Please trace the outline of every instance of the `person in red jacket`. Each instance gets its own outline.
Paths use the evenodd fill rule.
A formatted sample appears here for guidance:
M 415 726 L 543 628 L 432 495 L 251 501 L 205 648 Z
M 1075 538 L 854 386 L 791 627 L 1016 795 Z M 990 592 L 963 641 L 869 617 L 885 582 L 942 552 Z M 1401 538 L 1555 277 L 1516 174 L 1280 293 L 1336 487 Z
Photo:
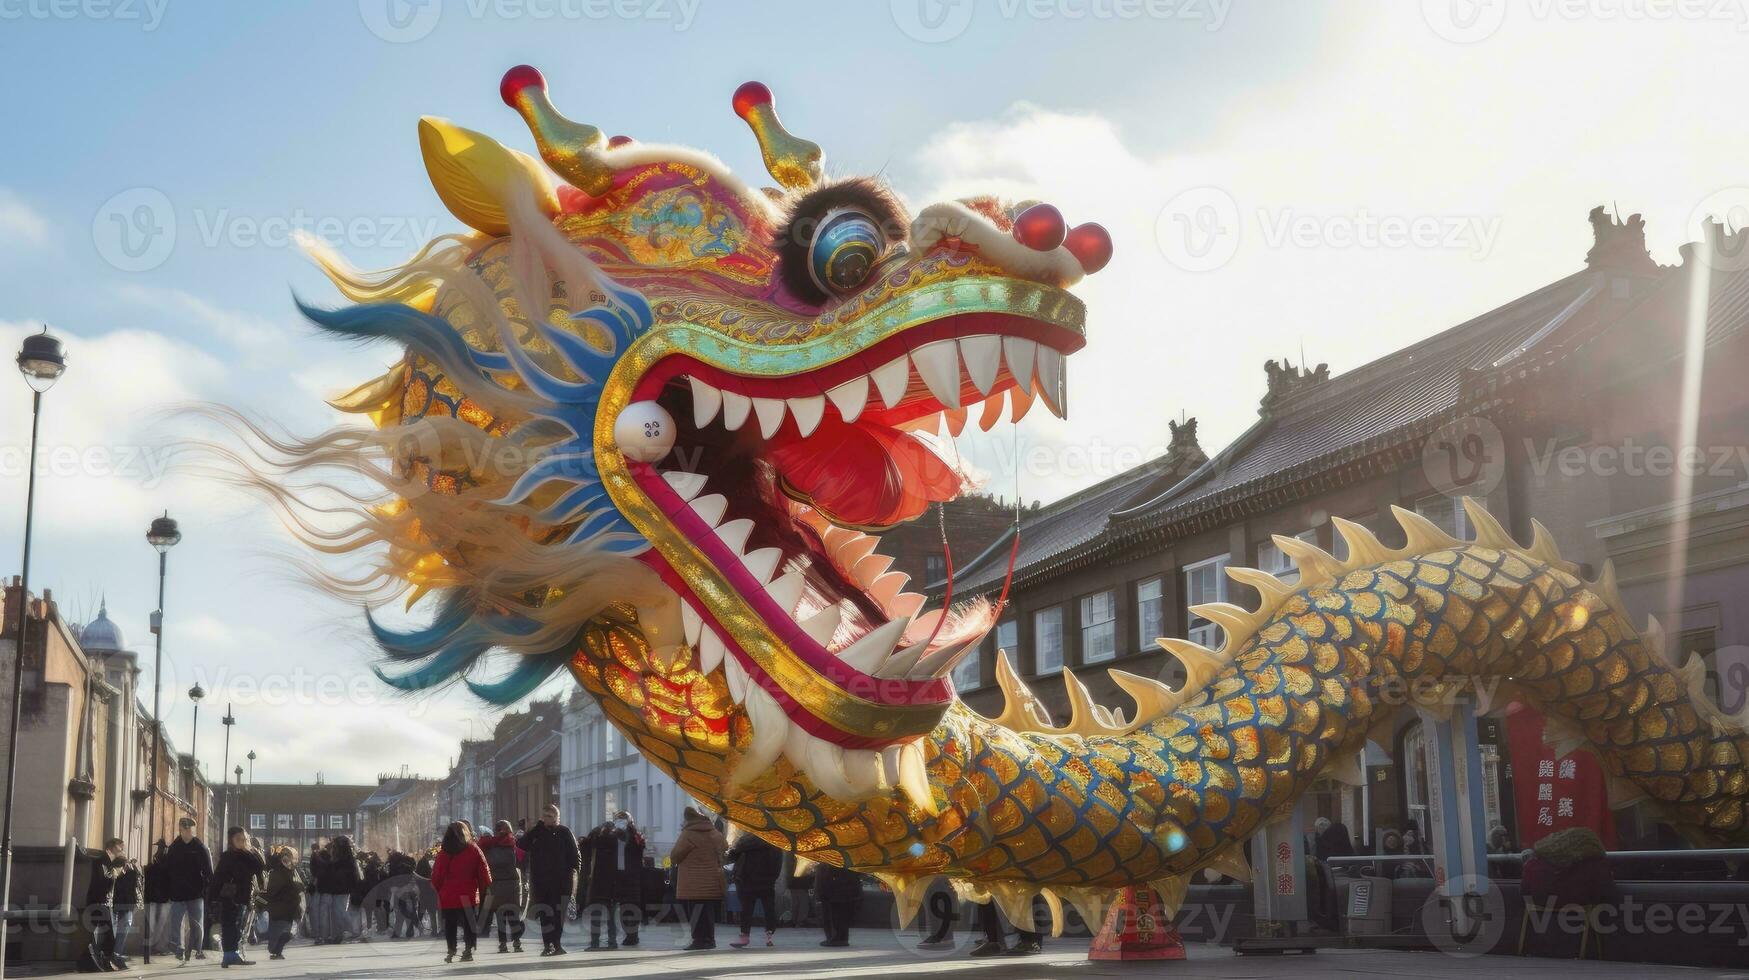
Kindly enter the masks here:
M 458 926 L 463 934 L 465 945 L 461 958 L 462 963 L 472 961 L 477 938 L 473 912 L 478 905 L 482 894 L 491 887 L 492 879 L 484 854 L 472 841 L 465 825 L 458 820 L 447 828 L 432 870 L 431 880 L 437 895 L 442 915 L 448 952 L 445 963 L 455 961 Z

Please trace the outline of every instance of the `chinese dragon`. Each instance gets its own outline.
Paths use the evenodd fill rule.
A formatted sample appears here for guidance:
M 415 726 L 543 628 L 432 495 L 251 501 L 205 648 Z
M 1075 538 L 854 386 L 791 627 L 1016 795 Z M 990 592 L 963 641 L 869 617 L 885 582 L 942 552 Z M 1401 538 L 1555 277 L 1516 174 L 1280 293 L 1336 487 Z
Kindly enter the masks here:
M 1162 638 L 1189 674 L 1182 687 L 1112 670 L 1133 705 L 1103 707 L 1065 670 L 1070 716 L 1059 725 L 1000 655 L 1001 715 L 984 718 L 956 699 L 948 673 L 985 636 L 1000 610 L 983 598 L 932 611 L 879 551 L 878 533 L 962 492 L 968 479 L 936 451 L 936 433 L 1066 408 L 1064 360 L 1084 343 L 1084 306 L 1066 290 L 1110 259 L 1110 237 L 1094 223 L 1068 227 L 1055 208 L 979 198 L 930 204 L 914 216 L 877 180 L 825 177 L 820 148 L 783 128 L 765 85 L 743 84 L 733 99 L 778 187 L 749 187 L 709 154 L 616 136 L 559 114 L 539 73 L 524 65 L 505 74 L 500 93 L 531 129 L 540 160 L 435 117 L 418 124 L 423 155 L 440 200 L 471 230 L 436 240 L 400 268 L 364 274 L 313 242 L 314 257 L 354 306 L 303 311 L 327 333 L 406 349 L 393 369 L 334 402 L 369 419 L 304 441 L 268 436 L 256 451 L 276 477 L 257 479 L 301 536 L 326 553 L 362 555 L 363 569 L 328 586 L 373 608 L 395 599 L 427 613 L 409 630 L 371 618 L 385 682 L 411 692 L 460 681 L 490 703 L 511 704 L 566 669 L 643 754 L 735 825 L 809 859 L 876 873 L 892 887 L 906 920 L 935 876 L 1025 922 L 1041 894 L 1059 925 L 1065 899 L 1093 923 L 1118 887 L 1148 882 L 1176 907 L 1190 874 L 1206 867 L 1244 878 L 1243 843 L 1322 777 L 1358 775 L 1357 751 L 1392 712 L 1381 686 L 1496 677 L 1597 753 L 1618 787 L 1648 798 L 1695 840 L 1749 844 L 1749 735 L 1708 698 L 1698 659 L 1678 668 L 1626 620 L 1610 572 L 1585 582 L 1540 528 L 1524 547 L 1481 507 L 1467 504 L 1476 539 L 1461 542 L 1412 512 L 1397 511 L 1407 546 L 1390 549 L 1364 528 L 1338 520 L 1346 557 L 1278 537 L 1301 571 L 1293 585 L 1254 569 L 1228 572 L 1263 597 L 1256 610 L 1219 602 L 1192 610 L 1224 629 L 1220 650 Z M 344 476 L 293 485 L 290 478 L 327 468 Z

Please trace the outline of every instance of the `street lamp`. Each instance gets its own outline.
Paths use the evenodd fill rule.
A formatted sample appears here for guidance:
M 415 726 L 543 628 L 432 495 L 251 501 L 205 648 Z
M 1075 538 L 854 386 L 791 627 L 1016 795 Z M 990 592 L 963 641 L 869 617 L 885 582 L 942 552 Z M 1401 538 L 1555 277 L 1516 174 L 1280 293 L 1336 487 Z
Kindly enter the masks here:
M 257 753 L 252 749 L 247 753 L 248 767 L 248 783 L 247 792 L 253 791 L 253 767 L 254 763 L 257 758 Z M 240 792 L 239 797 L 239 808 L 240 812 L 244 810 L 247 797 L 246 792 Z M 264 832 L 268 829 L 263 825 Z
M 199 799 L 196 784 L 200 777 L 197 748 L 199 704 L 206 694 L 203 689 L 197 682 L 188 692 L 188 696 L 193 704 L 193 722 L 191 728 L 190 755 L 191 763 L 191 780 L 189 785 L 192 802 L 197 806 Z
M 159 596 L 158 607 L 151 615 L 151 632 L 155 635 L 154 689 L 152 716 L 154 725 L 150 772 L 150 788 L 148 824 L 150 836 L 159 830 L 156 815 L 159 792 L 158 780 L 162 726 L 160 710 L 163 642 L 163 611 L 168 550 L 182 540 L 176 521 L 166 515 L 153 520 L 145 538 L 159 553 Z M 148 914 L 144 931 L 143 962 L 151 963 L 152 919 Z
M 222 720 L 225 733 L 224 749 L 221 767 L 221 775 L 224 782 L 223 788 L 221 818 L 219 829 L 221 834 L 228 834 L 229 822 L 229 773 L 225 770 L 229 767 L 228 752 L 231 730 L 235 723 L 235 719 L 232 713 L 231 704 L 227 703 L 226 713 Z
M 233 769 L 237 780 L 238 792 L 240 797 L 244 770 L 243 766 L 239 764 Z M 239 817 L 238 826 L 244 827 L 246 834 L 248 831 L 247 822 L 242 812 L 242 804 L 239 798 Z
M 17 748 L 21 714 L 26 641 L 25 625 L 28 618 L 28 595 L 38 429 L 42 396 L 66 370 L 66 360 L 60 340 L 49 334 L 45 325 L 42 333 L 26 337 L 16 358 L 17 367 L 33 392 L 31 437 L 27 475 L 27 495 L 19 594 L 20 600 L 18 626 L 15 635 L 15 657 L 8 748 L 6 788 L 4 807 L 4 828 L 0 835 L 0 860 L 4 860 L 4 871 L 0 875 L 0 977 L 4 976 L 7 931 L 5 917 L 10 911 L 10 887 L 12 871 L 12 822 L 15 799 Z

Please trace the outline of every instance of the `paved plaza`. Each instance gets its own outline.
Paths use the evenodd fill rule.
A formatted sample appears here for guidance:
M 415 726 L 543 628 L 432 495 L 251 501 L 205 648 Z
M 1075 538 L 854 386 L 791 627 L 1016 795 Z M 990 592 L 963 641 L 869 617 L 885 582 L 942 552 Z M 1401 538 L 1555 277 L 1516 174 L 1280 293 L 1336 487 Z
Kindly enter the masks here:
M 658 927 L 639 948 L 589 953 L 574 932 L 567 936 L 568 956 L 542 959 L 534 950 L 520 954 L 497 954 L 495 943 L 480 946 L 474 963 L 444 965 L 442 940 L 377 941 L 333 947 L 291 946 L 284 961 L 272 961 L 258 948 L 250 953 L 255 966 L 220 969 L 216 952 L 205 961 L 179 967 L 174 960 L 156 959 L 149 969 L 136 963 L 131 975 L 197 980 L 238 980 L 245 977 L 326 978 L 460 977 L 517 980 L 584 977 L 635 978 L 757 978 L 966 977 L 981 980 L 1054 980 L 1065 977 L 1292 978 L 1407 977 L 1506 980 L 1513 978 L 1640 978 L 1644 977 L 1749 978 L 1749 964 L 1738 971 L 1510 957 L 1459 958 L 1431 952 L 1324 950 L 1312 955 L 1237 957 L 1228 947 L 1190 943 L 1188 962 L 1108 963 L 1087 961 L 1085 939 L 1047 941 L 1046 954 L 1028 958 L 969 959 L 965 954 L 969 939 L 957 951 L 925 953 L 912 948 L 917 934 L 855 929 L 850 949 L 821 950 L 817 931 L 780 931 L 776 948 L 729 949 L 734 930 L 719 931 L 717 951 L 683 952 L 684 939 L 672 928 Z M 14 976 L 45 974 L 13 971 Z

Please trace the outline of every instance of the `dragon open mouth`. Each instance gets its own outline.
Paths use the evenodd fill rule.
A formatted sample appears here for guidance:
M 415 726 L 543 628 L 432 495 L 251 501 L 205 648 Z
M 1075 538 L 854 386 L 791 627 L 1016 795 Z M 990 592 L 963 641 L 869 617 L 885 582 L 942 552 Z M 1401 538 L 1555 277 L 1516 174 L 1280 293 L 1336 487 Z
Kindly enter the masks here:
M 924 599 L 878 550 L 878 531 L 921 515 L 931 503 L 951 500 L 965 488 L 965 477 L 916 431 L 975 418 L 987 429 L 1004 414 L 1017 421 L 1039 400 L 1058 415 L 1064 410 L 1065 355 L 1082 346 L 1081 333 L 1048 322 L 994 312 L 956 315 L 910 326 L 817 368 L 764 376 L 737 372 L 705 355 L 680 353 L 658 359 L 635 385 L 632 402 L 657 402 L 675 422 L 673 449 L 655 463 L 627 462 L 628 473 L 686 547 L 652 549 L 644 557 L 680 596 L 686 640 L 702 673 L 722 672 L 731 695 L 761 727 L 779 726 L 791 761 L 825 756 L 847 775 L 839 790 L 871 792 L 879 780 L 858 787 L 859 767 L 837 757 L 844 751 L 877 749 L 928 730 L 953 696 L 946 675 L 992 626 L 993 610 L 982 601 L 925 611 Z M 766 694 L 780 711 L 755 711 Z

